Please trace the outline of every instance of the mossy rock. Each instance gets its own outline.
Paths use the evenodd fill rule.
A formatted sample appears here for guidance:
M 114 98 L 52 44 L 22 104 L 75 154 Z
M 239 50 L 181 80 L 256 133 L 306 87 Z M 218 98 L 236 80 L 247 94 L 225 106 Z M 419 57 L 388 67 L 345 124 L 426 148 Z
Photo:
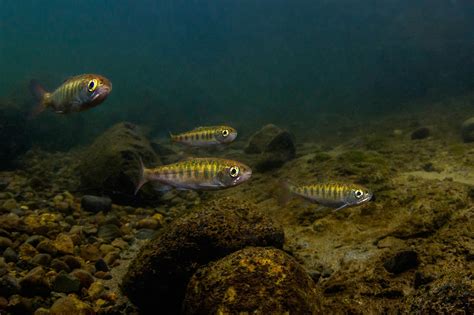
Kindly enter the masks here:
M 139 253 L 132 263 L 122 282 L 122 288 L 125 294 L 134 303 L 145 313 L 154 313 L 158 309 L 165 314 L 172 314 L 179 313 L 187 284 L 190 278 L 197 269 L 214 260 L 218 259 L 247 246 L 271 246 L 279 248 L 283 247 L 284 237 L 283 229 L 270 218 L 257 211 L 257 206 L 239 199 L 229 198 L 223 198 L 200 206 L 190 213 L 176 220 L 160 231 L 157 237 L 149 242 Z
M 460 279 L 455 275 L 451 275 L 451 276 L 443 279 L 437 280 L 424 287 L 412 296 L 408 296 L 403 304 L 406 305 L 405 313 L 410 314 L 474 314 L 474 290 L 472 284 L 472 280 L 468 280 L 468 278 Z
M 230 255 L 197 271 L 189 282 L 183 307 L 183 314 L 189 315 L 204 314 L 317 314 L 321 313 L 320 305 L 321 295 L 312 280 L 301 265 L 292 257 L 280 250 L 272 248 L 247 247 Z
M 135 187 L 139 177 L 140 167 L 140 157 L 146 165 L 154 165 L 159 164 L 159 160 L 145 136 L 141 133 L 138 127 L 130 123 L 124 122 L 115 125 L 106 131 L 94 141 L 92 145 L 87 149 L 83 156 L 79 167 L 82 187 L 86 190 L 108 195 L 116 202 L 129 203 L 138 200 L 134 195 Z M 146 195 L 148 191 L 144 190 L 142 196 Z M 147 195 L 152 195 L 149 190 Z

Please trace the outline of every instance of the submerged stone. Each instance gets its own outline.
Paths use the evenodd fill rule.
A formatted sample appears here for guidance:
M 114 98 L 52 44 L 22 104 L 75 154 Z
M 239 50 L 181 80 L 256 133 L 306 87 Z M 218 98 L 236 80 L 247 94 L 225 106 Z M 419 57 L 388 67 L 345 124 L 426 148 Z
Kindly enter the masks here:
M 79 166 L 81 177 L 81 185 L 89 190 L 95 191 L 99 193 L 106 193 L 115 201 L 128 203 L 129 202 L 136 202 L 137 198 L 133 195 L 140 171 L 140 157 L 147 166 L 153 163 L 155 164 L 159 161 L 152 148 L 149 142 L 141 132 L 138 127 L 128 122 L 124 122 L 115 125 L 98 137 L 86 151 Z
M 80 290 L 81 284 L 80 280 L 75 277 L 68 274 L 64 272 L 60 272 L 56 277 L 53 282 L 52 287 L 53 291 L 63 293 L 70 293 L 77 292 Z
M 86 303 L 81 301 L 75 297 L 71 296 L 67 296 L 69 297 L 64 297 L 59 299 L 55 301 L 50 310 L 50 314 L 53 315 L 76 314 L 74 315 L 91 315 L 95 314 L 95 313 L 92 307 Z
M 461 127 L 461 134 L 464 142 L 474 142 L 474 117 L 472 117 L 463 122 L 463 123 Z
M 144 246 L 132 263 L 122 282 L 122 288 L 125 294 L 144 312 L 152 312 L 158 308 L 164 312 L 174 313 L 179 312 L 187 283 L 192 274 L 200 267 L 210 262 L 247 246 L 273 246 L 279 248 L 283 246 L 284 236 L 282 228 L 274 223 L 270 218 L 258 212 L 255 205 L 232 198 L 224 198 L 205 205 L 201 205 L 189 214 L 176 220 L 161 230 L 157 236 Z
M 280 250 L 272 248 L 266 248 L 248 247 L 225 257 L 218 261 L 198 270 L 191 279 L 187 287 L 186 295 L 183 305 L 183 314 L 189 315 L 194 314 L 239 314 L 243 313 L 270 314 L 317 314 L 321 312 L 321 295 L 313 281 L 300 264 L 292 257 Z

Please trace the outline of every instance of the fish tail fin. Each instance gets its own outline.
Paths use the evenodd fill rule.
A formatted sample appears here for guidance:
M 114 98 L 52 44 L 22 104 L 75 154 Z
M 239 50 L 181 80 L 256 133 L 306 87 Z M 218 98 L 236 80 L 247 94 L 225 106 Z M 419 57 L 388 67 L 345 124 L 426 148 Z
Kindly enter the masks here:
M 37 80 L 31 80 L 30 83 L 30 90 L 37 102 L 37 104 L 31 112 L 29 116 L 30 119 L 34 118 L 37 116 L 46 109 L 49 105 L 49 101 L 50 95 L 41 85 Z
M 291 188 L 293 185 L 291 182 L 284 180 L 280 182 L 280 187 L 278 197 L 278 203 L 281 207 L 282 206 L 286 205 L 294 196 L 291 190 Z
M 143 185 L 148 182 L 148 180 L 145 175 L 145 171 L 146 169 L 144 165 L 141 157 L 139 157 L 140 168 L 139 171 L 139 175 L 137 183 L 134 194 L 136 195 Z

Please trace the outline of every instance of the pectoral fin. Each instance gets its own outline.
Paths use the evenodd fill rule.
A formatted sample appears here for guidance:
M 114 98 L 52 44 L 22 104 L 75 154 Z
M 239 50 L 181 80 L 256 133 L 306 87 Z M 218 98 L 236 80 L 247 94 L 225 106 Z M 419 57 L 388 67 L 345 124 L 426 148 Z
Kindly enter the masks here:
M 336 212 L 347 207 L 349 205 L 345 204 L 333 210 L 332 212 Z

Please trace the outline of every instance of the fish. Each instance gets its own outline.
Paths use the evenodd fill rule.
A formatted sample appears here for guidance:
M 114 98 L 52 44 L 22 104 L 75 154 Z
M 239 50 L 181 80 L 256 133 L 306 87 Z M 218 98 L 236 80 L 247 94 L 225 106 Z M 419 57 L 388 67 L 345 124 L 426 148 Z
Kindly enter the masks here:
M 311 202 L 316 203 L 324 207 L 335 208 L 333 212 L 349 207 L 359 205 L 371 200 L 373 196 L 372 192 L 364 187 L 356 184 L 336 183 L 319 183 L 307 185 L 296 185 L 286 181 L 284 184 L 285 191 L 291 195 L 287 196 L 283 195 L 283 202 L 288 201 L 292 196 L 299 196 Z
M 159 184 L 159 190 L 164 191 L 175 188 L 179 190 L 215 190 L 224 189 L 236 186 L 250 179 L 252 172 L 250 167 L 240 162 L 227 159 L 215 158 L 190 158 L 175 163 L 159 166 L 155 168 L 146 168 L 140 158 L 140 174 L 135 191 L 136 195 L 144 184 L 151 181 Z
M 34 80 L 30 81 L 30 90 L 39 103 L 35 107 L 29 117 L 34 118 L 48 108 L 59 114 L 66 114 L 74 112 L 80 112 L 96 106 L 104 102 L 112 90 L 112 85 L 110 81 L 103 76 L 95 74 L 84 74 L 72 77 L 66 80 L 56 89 L 52 92 L 48 92 L 40 85 L 38 81 Z
M 175 134 L 170 133 L 170 135 L 172 142 L 182 143 L 189 146 L 200 147 L 206 147 L 219 145 L 223 144 L 227 144 L 232 142 L 236 139 L 237 135 L 237 131 L 233 128 L 228 126 L 207 126 L 205 127 L 198 127 L 190 131 L 174 135 Z

